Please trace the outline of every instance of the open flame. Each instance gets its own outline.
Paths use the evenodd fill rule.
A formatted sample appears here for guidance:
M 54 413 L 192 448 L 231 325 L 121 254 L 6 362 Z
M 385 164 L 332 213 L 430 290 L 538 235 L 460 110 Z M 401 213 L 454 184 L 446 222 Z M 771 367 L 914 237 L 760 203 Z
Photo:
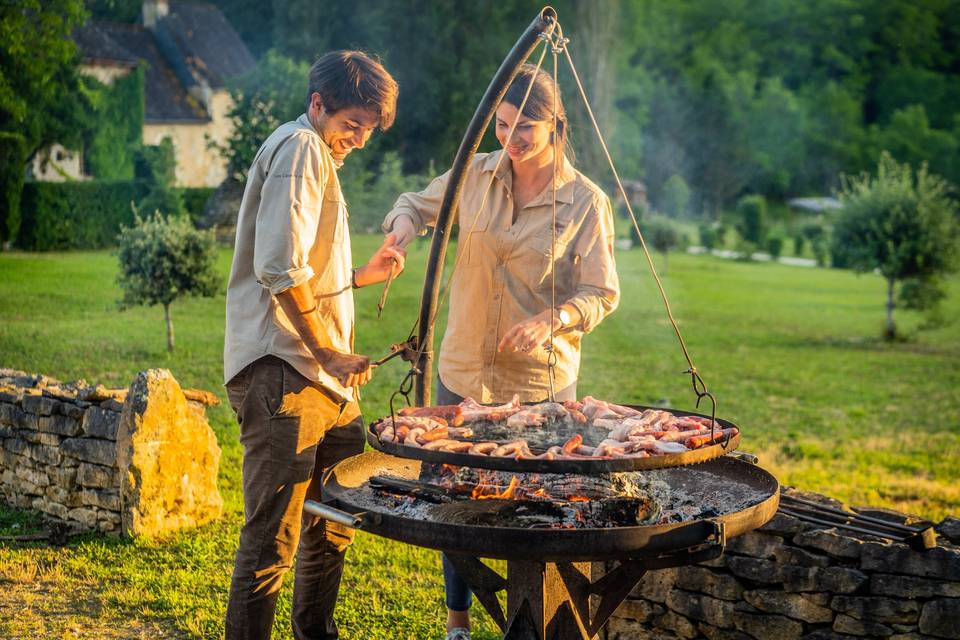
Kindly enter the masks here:
M 507 487 L 501 493 L 498 486 L 484 483 L 476 485 L 471 493 L 471 497 L 475 499 L 514 499 L 514 493 L 521 483 L 515 474 L 511 479 Z

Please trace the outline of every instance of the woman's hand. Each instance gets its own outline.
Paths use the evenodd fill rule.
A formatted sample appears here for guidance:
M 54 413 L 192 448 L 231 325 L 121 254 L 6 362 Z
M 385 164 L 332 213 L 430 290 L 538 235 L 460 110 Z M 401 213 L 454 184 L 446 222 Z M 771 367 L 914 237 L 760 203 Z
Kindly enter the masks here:
M 548 309 L 515 325 L 503 336 L 498 346 L 498 351 L 530 353 L 536 348 L 545 344 L 549 340 L 551 327 L 551 310 Z M 561 323 L 554 312 L 554 332 L 560 331 Z
M 379 249 L 375 252 L 366 265 L 356 270 L 355 281 L 357 287 L 362 287 L 384 281 L 392 273 L 394 277 L 400 274 L 404 268 L 406 252 L 402 247 L 398 246 L 395 234 L 391 233 L 385 237 L 384 242 Z

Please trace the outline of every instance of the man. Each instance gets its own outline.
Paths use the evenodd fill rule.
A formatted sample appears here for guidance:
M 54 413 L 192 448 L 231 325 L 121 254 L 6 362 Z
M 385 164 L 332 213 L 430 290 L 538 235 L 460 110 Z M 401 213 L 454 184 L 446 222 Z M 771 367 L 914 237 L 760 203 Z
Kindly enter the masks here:
M 366 265 L 352 270 L 347 212 L 336 171 L 350 152 L 363 147 L 375 128 L 387 129 L 394 120 L 398 86 L 385 68 L 360 51 L 337 51 L 322 56 L 309 71 L 307 113 L 275 130 L 260 148 L 250 169 L 238 219 L 234 258 L 228 287 L 224 361 L 227 392 L 240 424 L 245 519 L 231 583 L 225 626 L 227 639 L 269 639 L 282 580 L 296 556 L 292 619 L 294 637 L 311 640 L 339 637 L 333 616 L 347 546 L 353 538 L 349 529 L 303 513 L 304 499 L 320 499 L 321 470 L 363 450 L 363 430 L 355 389 L 371 378 L 369 358 L 352 353 L 354 315 L 352 289 L 383 281 L 392 269 L 403 270 L 404 253 L 389 237 Z

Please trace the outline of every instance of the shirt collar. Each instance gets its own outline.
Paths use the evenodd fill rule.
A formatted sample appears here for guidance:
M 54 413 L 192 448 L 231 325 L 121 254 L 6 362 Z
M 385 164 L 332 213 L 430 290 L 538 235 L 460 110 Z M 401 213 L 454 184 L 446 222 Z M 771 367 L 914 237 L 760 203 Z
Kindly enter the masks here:
M 576 180 L 576 170 L 565 155 L 561 169 L 556 178 L 557 201 L 569 204 L 573 202 L 574 188 Z M 498 160 L 504 153 L 503 149 L 488 153 L 481 166 L 482 172 L 492 172 L 496 168 L 496 178 L 509 187 L 512 185 L 512 176 L 508 158 L 504 158 L 497 169 Z M 552 198 L 552 192 L 548 189 L 544 191 L 543 197 L 539 197 L 526 206 L 533 206 L 544 204 L 544 198 L 549 202 Z
M 341 168 L 343 165 L 343 160 L 339 160 L 334 157 L 332 153 L 332 149 L 327 145 L 319 131 L 316 130 L 309 118 L 308 114 L 304 113 L 297 119 L 297 123 L 303 127 L 309 129 L 315 133 L 322 147 L 330 156 L 333 163 L 337 169 Z

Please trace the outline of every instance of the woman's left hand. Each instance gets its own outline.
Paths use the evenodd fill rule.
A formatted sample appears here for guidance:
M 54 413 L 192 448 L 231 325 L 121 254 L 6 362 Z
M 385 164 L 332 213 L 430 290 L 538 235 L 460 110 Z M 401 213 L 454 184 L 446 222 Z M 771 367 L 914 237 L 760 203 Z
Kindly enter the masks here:
M 362 287 L 384 281 L 392 274 L 394 278 L 404 270 L 406 253 L 404 249 L 397 245 L 395 236 L 391 233 L 386 236 L 382 245 L 373 255 L 365 266 L 357 270 L 355 280 L 358 287 Z
M 514 352 L 529 353 L 549 340 L 551 325 L 551 313 L 548 309 L 515 325 L 503 336 L 498 346 L 498 352 Z M 554 313 L 554 323 L 559 326 L 559 320 Z

